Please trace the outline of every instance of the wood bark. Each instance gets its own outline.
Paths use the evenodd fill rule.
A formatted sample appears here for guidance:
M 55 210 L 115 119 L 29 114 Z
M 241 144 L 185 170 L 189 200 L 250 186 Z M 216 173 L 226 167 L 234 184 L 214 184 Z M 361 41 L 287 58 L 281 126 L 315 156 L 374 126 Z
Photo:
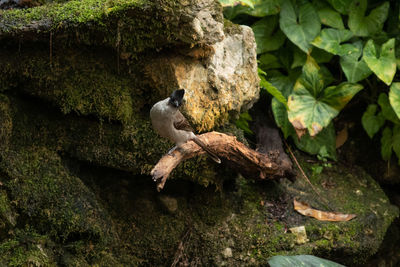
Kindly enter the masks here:
M 247 178 L 259 179 L 260 180 L 280 178 L 285 177 L 292 172 L 291 166 L 281 165 L 278 154 L 266 154 L 260 153 L 248 147 L 236 139 L 236 137 L 217 132 L 210 132 L 198 136 L 217 156 L 221 158 L 223 164 L 227 163 Z M 181 162 L 190 158 L 207 153 L 192 141 L 188 141 L 170 153 L 163 156 L 151 171 L 152 179 L 157 182 L 157 190 L 160 191 L 164 186 L 167 179 L 175 167 Z

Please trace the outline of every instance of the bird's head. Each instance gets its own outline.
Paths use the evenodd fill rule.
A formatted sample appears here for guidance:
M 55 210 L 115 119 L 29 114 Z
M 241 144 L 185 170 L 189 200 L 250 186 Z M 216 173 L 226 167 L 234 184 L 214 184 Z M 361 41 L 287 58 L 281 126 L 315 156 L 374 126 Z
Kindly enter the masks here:
M 182 105 L 183 101 L 183 99 L 185 91 L 184 89 L 180 89 L 178 90 L 174 90 L 170 97 L 169 96 L 169 100 L 168 104 L 176 108 L 178 108 Z

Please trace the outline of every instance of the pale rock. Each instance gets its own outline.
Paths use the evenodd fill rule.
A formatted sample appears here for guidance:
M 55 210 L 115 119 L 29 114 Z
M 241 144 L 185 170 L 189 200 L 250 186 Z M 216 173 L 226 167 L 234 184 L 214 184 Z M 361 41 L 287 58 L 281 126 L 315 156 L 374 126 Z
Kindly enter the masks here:
M 303 244 L 308 242 L 310 240 L 308 240 L 306 231 L 305 226 L 301 226 L 297 227 L 289 228 L 289 229 L 296 237 L 296 243 L 299 244 Z
M 222 254 L 223 254 L 224 258 L 231 258 L 233 256 L 232 249 L 228 247 L 226 248 L 225 249 Z
M 152 59 L 145 67 L 150 86 L 157 88 L 157 93 L 153 94 L 155 99 L 161 99 L 167 97 L 174 89 L 181 88 L 186 89 L 185 99 L 186 103 L 183 107 L 183 111 L 191 123 L 199 131 L 207 131 L 227 123 L 232 116 L 237 117 L 240 113 L 249 109 L 259 98 L 259 80 L 257 69 L 256 46 L 253 31 L 249 27 L 235 25 L 236 29 L 225 34 L 225 39 L 210 46 L 188 50 L 181 50 L 179 54 L 170 54 Z

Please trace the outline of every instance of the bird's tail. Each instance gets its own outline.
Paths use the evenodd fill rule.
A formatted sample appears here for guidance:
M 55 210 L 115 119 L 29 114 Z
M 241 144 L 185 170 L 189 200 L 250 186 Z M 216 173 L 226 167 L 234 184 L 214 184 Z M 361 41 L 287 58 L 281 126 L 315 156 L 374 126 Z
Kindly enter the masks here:
M 211 159 L 215 161 L 217 163 L 221 163 L 221 161 L 219 157 L 207 147 L 207 145 L 202 142 L 199 138 L 195 137 L 194 139 L 193 137 L 193 141 L 198 145 L 204 150 L 207 152 Z

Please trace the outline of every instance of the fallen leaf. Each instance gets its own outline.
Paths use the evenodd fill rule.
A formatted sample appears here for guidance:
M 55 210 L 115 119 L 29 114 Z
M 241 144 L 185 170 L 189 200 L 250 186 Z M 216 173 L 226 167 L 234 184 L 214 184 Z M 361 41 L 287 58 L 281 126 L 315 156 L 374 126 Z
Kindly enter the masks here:
M 318 220 L 323 221 L 348 221 L 352 219 L 357 216 L 354 214 L 346 214 L 334 212 L 328 212 L 317 210 L 312 208 L 307 204 L 303 202 L 297 201 L 294 198 L 294 209 L 301 214 L 307 216 L 315 218 Z
M 346 124 L 345 126 L 342 130 L 338 132 L 336 139 L 336 149 L 340 148 L 347 140 L 348 138 L 348 127 Z

